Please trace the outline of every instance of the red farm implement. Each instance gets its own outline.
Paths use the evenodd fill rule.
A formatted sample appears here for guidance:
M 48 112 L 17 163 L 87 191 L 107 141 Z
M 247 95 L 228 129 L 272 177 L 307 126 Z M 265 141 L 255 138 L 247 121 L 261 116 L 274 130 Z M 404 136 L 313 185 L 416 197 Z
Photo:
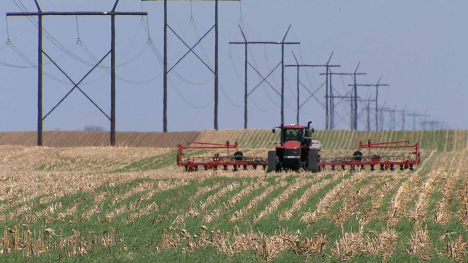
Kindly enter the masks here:
M 420 165 L 419 143 L 412 145 L 407 141 L 373 143 L 369 140 L 368 144 L 359 143 L 359 149 L 350 157 L 342 157 L 324 158 L 320 153 L 322 149 L 320 141 L 312 138 L 314 129 L 310 127 L 311 122 L 306 126 L 292 125 L 275 127 L 280 129 L 280 140 L 276 145 L 274 150 L 268 151 L 267 158 L 259 157 L 247 157 L 238 150 L 238 144 L 231 145 L 228 141 L 224 144 L 192 142 L 186 147 L 179 145 L 179 151 L 177 157 L 177 165 L 185 167 L 186 171 L 195 171 L 201 169 L 222 169 L 227 170 L 231 167 L 235 172 L 242 167 L 245 171 L 249 166 L 255 169 L 260 166 L 268 172 L 277 172 L 302 169 L 313 173 L 330 168 L 334 171 L 336 168 L 346 170 L 346 166 L 351 171 L 362 170 L 368 168 L 372 171 L 376 169 L 394 171 L 397 167 L 401 170 L 409 169 L 413 170 L 414 165 Z M 221 155 L 217 150 L 226 150 L 225 154 Z M 372 150 L 379 150 L 378 154 L 372 153 Z M 367 149 L 367 154 L 361 153 Z M 404 150 L 411 149 L 409 153 Z M 274 134 L 277 129 L 273 129 Z
M 346 166 L 350 167 L 350 171 L 355 171 L 356 168 L 365 169 L 365 167 L 370 167 L 371 172 L 378 168 L 381 170 L 389 170 L 393 171 L 397 166 L 402 170 L 408 169 L 413 170 L 413 165 L 420 165 L 420 159 L 419 144 L 410 145 L 408 141 L 387 142 L 379 143 L 371 143 L 370 140 L 367 144 L 359 143 L 359 150 L 354 153 L 352 157 L 325 158 L 321 158 L 319 162 L 319 166 L 322 170 L 329 166 L 333 171 L 337 167 L 339 167 L 345 171 Z M 374 149 L 400 150 L 409 149 L 415 150 L 408 154 L 398 155 L 372 155 L 371 150 Z M 365 157 L 361 150 L 369 149 L 367 154 Z
M 267 162 L 266 158 L 258 157 L 245 157 L 242 152 L 239 151 L 237 142 L 232 145 L 228 140 L 225 144 L 190 142 L 189 145 L 185 147 L 180 145 L 178 146 L 179 150 L 177 157 L 177 165 L 180 166 L 185 167 L 186 171 L 197 171 L 198 169 L 202 169 L 206 170 L 211 169 L 217 170 L 219 168 L 226 170 L 231 166 L 235 172 L 242 167 L 245 171 L 250 165 L 254 170 L 261 166 L 264 170 L 267 166 Z M 218 153 L 212 153 L 218 150 L 226 150 L 225 155 Z M 186 150 L 195 150 L 195 152 L 189 153 L 183 151 Z

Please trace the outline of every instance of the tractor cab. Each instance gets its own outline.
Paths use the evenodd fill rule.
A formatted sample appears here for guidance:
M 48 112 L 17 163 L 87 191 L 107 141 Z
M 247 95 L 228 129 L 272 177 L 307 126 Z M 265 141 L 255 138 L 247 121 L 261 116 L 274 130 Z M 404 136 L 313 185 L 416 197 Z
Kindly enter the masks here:
M 278 128 L 279 128 L 281 133 L 280 138 L 280 147 L 291 141 L 293 141 L 297 142 L 303 147 L 307 147 L 311 145 L 312 141 L 312 134 L 315 130 L 310 128 L 311 122 L 309 122 L 308 126 L 303 126 L 292 124 L 288 126 L 280 125 L 282 126 L 277 127 L 271 131 L 276 134 L 276 128 Z
M 303 141 L 304 133 L 304 128 L 306 128 L 302 126 L 298 126 L 294 125 L 295 126 L 286 126 L 283 128 L 281 136 L 283 137 L 282 141 L 284 142 L 293 141 L 301 142 Z

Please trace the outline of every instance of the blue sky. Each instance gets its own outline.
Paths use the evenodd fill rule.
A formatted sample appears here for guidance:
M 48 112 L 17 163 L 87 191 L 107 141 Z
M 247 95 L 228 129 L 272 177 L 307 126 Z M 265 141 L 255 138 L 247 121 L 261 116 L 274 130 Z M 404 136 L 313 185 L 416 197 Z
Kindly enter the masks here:
M 294 63 L 293 51 L 302 62 L 309 64 L 324 64 L 333 51 L 332 63 L 342 65 L 333 72 L 353 72 L 357 64 L 361 62 L 360 71 L 368 74 L 357 79 L 362 84 L 376 83 L 383 74 L 382 82 L 392 86 L 380 90 L 379 101 L 387 107 L 430 114 L 432 119 L 445 122 L 450 129 L 466 129 L 468 121 L 466 110 L 468 70 L 468 35 L 464 33 L 468 20 L 463 10 L 468 10 L 468 2 L 459 0 L 443 1 L 406 1 L 364 0 L 360 1 L 260 0 L 246 0 L 239 2 L 220 2 L 220 129 L 243 129 L 243 94 L 244 46 L 229 46 L 229 41 L 243 41 L 237 25 L 242 25 L 250 41 L 280 41 L 288 28 L 292 24 L 287 40 L 301 42 L 300 47 L 286 47 L 286 64 Z M 162 131 L 162 67 L 158 57 L 163 52 L 163 2 L 142 2 L 135 0 L 121 0 L 118 11 L 149 11 L 148 20 L 137 17 L 123 17 L 117 19 L 117 131 Z M 0 66 L 0 131 L 34 131 L 37 123 L 37 72 L 18 55 L 18 51 L 33 63 L 37 63 L 37 29 L 26 17 L 0 19 L 0 62 L 27 68 Z M 77 82 L 88 71 L 96 58 L 100 58 L 110 50 L 110 17 L 99 17 L 73 17 L 45 17 L 45 28 L 49 34 L 74 55 L 70 56 L 46 38 L 43 47 Z M 195 56 L 189 55 L 170 76 L 169 97 L 169 131 L 213 129 L 213 75 Z M 44 130 L 81 130 L 85 126 L 101 126 L 108 130 L 111 123 L 80 93 L 76 91 L 44 122 Z M 190 46 L 214 24 L 214 2 L 170 2 L 169 7 L 169 24 Z M 270 128 L 280 123 L 280 99 L 268 85 L 262 85 L 249 98 L 249 128 Z M 99 68 L 86 79 L 82 88 L 110 115 L 110 59 L 105 59 L 103 68 Z M 45 58 L 44 115 L 74 86 Z M 49 11 L 105 11 L 112 9 L 113 1 L 75 1 L 41 0 L 42 9 Z M 264 76 L 280 62 L 280 47 L 263 45 L 252 47 L 250 60 Z M 296 123 L 296 72 L 292 69 L 286 69 L 285 106 L 286 123 Z M 301 109 L 301 124 L 311 120 L 319 130 L 325 127 L 324 109 L 314 98 Z M 301 81 L 311 90 L 315 90 L 324 82 L 323 69 L 303 69 Z M 210 65 L 214 65 L 214 35 L 212 31 L 195 51 Z M 173 34 L 169 33 L 169 64 L 172 65 L 188 50 Z M 336 128 L 349 128 L 349 105 L 342 101 L 337 107 Z M 352 81 L 351 77 L 333 77 L 333 83 L 337 93 L 346 94 Z M 13 0 L 4 0 L 0 8 L 0 13 L 21 11 Z M 279 69 L 268 80 L 279 91 L 281 82 Z M 359 96 L 364 99 L 374 96 L 374 88 L 359 88 Z M 253 70 L 249 68 L 250 90 L 261 80 Z M 36 10 L 33 0 L 20 0 L 29 11 Z M 366 114 L 362 112 L 358 128 L 365 128 Z M 317 98 L 324 104 L 324 88 L 317 91 Z M 406 119 L 406 128 L 412 128 L 412 119 Z M 302 100 L 306 99 L 307 91 L 301 88 Z M 7 45 L 7 20 L 9 37 L 13 45 Z M 148 45 L 149 38 L 154 46 Z

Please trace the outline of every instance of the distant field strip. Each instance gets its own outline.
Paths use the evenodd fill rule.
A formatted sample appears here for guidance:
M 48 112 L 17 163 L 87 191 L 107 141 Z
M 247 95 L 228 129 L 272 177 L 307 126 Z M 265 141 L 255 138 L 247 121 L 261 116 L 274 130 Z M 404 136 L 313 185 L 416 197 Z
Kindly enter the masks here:
M 373 142 L 396 141 L 410 141 L 410 143 L 420 142 L 421 150 L 455 151 L 467 149 L 468 145 L 467 131 L 462 130 L 448 131 L 418 131 L 414 132 L 408 131 L 359 131 L 337 130 L 325 131 L 319 130 L 312 136 L 320 140 L 324 149 L 344 149 L 348 150 L 357 149 L 359 141 L 366 142 L 370 139 Z M 249 129 L 245 130 L 206 130 L 202 132 L 181 132 L 159 133 L 117 132 L 117 145 L 121 147 L 145 147 L 174 148 L 179 144 L 185 145 L 191 141 L 218 143 L 225 143 L 228 139 L 232 144 L 237 141 L 240 148 L 273 148 L 273 143 L 279 141 L 279 132 L 274 134 L 269 130 L 260 130 Z M 100 147 L 109 145 L 109 132 L 79 132 L 53 131 L 44 133 L 44 145 L 51 147 L 83 147 L 96 146 Z M 0 136 L 0 145 L 34 146 L 36 142 L 36 132 L 2 132 Z

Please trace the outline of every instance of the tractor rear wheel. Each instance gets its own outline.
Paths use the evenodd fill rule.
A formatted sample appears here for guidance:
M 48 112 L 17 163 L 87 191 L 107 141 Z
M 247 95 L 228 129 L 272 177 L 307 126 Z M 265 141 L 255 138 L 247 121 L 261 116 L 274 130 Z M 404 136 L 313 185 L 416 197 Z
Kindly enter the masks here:
M 268 151 L 268 165 L 267 172 L 277 171 L 277 160 L 276 151 Z
M 317 173 L 319 171 L 318 160 L 318 151 L 313 149 L 310 149 L 308 154 L 307 165 L 307 170 L 313 172 L 313 173 Z

